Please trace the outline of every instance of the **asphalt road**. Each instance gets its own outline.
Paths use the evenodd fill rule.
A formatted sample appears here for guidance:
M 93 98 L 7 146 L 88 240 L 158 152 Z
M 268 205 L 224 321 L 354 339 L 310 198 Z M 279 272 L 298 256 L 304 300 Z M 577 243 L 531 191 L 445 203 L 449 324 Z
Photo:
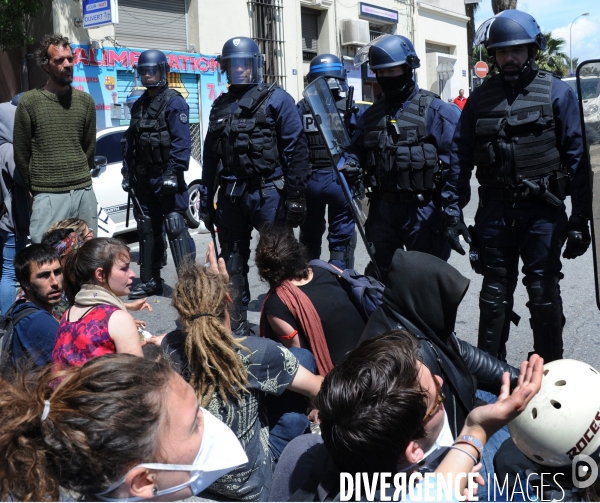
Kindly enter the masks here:
M 600 370 L 600 314 L 596 305 L 594 282 L 593 258 L 591 249 L 584 255 L 574 260 L 563 260 L 563 271 L 565 278 L 560 282 L 566 321 L 564 336 L 564 357 L 585 361 Z M 478 298 L 482 277 L 472 271 L 468 259 L 453 252 L 449 262 L 471 281 L 471 285 L 459 309 L 456 326 L 456 331 L 459 337 L 476 345 L 479 313 Z M 155 311 L 135 313 L 135 317 L 146 321 L 148 330 L 154 334 L 160 334 L 176 328 L 177 314 L 175 310 L 170 304 L 170 295 L 176 280 L 176 276 L 170 255 L 169 262 L 163 273 L 165 284 L 164 296 L 151 297 L 149 301 Z M 519 282 L 515 295 L 514 311 L 522 317 L 519 327 L 512 326 L 508 347 L 508 359 L 510 363 L 517 364 L 526 358 L 528 352 L 532 350 L 532 334 L 529 325 L 529 313 L 526 306 L 527 298 L 525 287 Z M 252 253 L 250 261 L 250 284 L 252 299 L 249 308 L 249 321 L 258 324 L 261 303 L 268 289 L 266 283 L 260 280 L 253 265 L 254 253 Z M 198 262 L 203 263 L 205 251 L 211 239 L 210 234 L 200 234 L 192 232 L 198 251 Z M 473 178 L 472 187 L 473 198 L 465 210 L 465 220 L 467 225 L 472 225 L 477 205 L 477 184 Z M 368 256 L 362 243 L 359 242 L 356 253 L 355 268 L 362 271 L 368 262 Z M 120 236 L 130 242 L 134 253 L 134 260 L 137 260 L 137 237 L 135 233 Z M 251 246 L 253 251 L 256 245 L 256 232 Z M 327 250 L 327 243 L 324 238 L 323 250 Z M 139 273 L 139 268 L 134 263 L 134 269 Z

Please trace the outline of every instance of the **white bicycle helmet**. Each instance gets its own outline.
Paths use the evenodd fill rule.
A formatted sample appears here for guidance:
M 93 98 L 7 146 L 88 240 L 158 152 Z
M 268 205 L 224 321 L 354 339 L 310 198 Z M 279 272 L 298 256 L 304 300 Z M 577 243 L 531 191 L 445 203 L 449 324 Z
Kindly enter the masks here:
M 588 364 L 574 360 L 565 359 L 551 362 L 544 366 L 544 375 L 540 391 L 531 401 L 523 412 L 508 425 L 510 434 L 518 448 L 530 459 L 540 465 L 554 467 L 570 465 L 574 456 L 581 454 L 592 456 L 600 446 L 600 373 Z

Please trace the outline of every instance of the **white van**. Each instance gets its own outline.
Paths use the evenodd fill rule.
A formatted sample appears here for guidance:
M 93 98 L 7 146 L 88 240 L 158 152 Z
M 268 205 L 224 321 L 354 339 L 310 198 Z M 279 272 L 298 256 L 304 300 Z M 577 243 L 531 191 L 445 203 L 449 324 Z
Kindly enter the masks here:
M 596 75 L 592 76 L 581 76 L 581 82 L 583 109 L 584 121 L 589 125 L 593 127 L 597 130 L 600 130 L 600 76 Z M 561 79 L 570 86 L 577 96 L 577 84 L 575 76 Z

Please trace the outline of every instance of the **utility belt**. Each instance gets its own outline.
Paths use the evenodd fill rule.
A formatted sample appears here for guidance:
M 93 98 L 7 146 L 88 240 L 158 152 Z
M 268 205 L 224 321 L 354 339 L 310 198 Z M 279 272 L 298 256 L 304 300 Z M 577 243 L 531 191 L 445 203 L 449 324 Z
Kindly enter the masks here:
M 391 203 L 413 204 L 428 203 L 433 199 L 434 191 L 412 192 L 387 192 L 376 189 L 373 189 L 365 194 L 370 199 L 380 199 L 386 202 Z
M 135 164 L 135 173 L 141 176 L 156 175 L 161 174 L 165 171 L 161 165 L 141 165 Z
M 560 173 L 537 180 L 524 180 L 518 185 L 514 187 L 502 188 L 480 186 L 479 193 L 480 200 L 505 201 L 510 202 L 539 200 L 556 207 L 564 207 L 563 201 L 568 193 L 568 177 Z
M 266 180 L 265 178 L 258 176 L 248 178 L 233 180 L 228 180 L 221 178 L 219 185 L 220 189 L 227 195 L 234 199 L 241 197 L 247 192 L 251 192 L 260 189 L 262 197 L 266 197 L 266 188 L 271 185 L 274 185 L 278 190 L 283 190 L 285 185 L 285 179 L 283 175 L 277 178 Z

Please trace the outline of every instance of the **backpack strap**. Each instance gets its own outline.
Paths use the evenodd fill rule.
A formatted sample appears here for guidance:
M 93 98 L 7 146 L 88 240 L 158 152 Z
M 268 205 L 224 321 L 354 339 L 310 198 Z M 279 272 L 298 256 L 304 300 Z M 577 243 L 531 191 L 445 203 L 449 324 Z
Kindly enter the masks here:
M 307 264 L 311 267 L 315 267 L 326 270 L 337 276 L 341 276 L 342 275 L 342 271 L 341 271 L 337 268 L 333 266 L 329 263 L 319 259 L 313 259 Z
M 12 344 L 14 336 L 14 329 L 17 324 L 26 317 L 36 311 L 40 311 L 42 308 L 28 306 L 19 311 L 16 315 L 13 316 L 13 312 L 17 306 L 21 305 L 22 301 L 17 301 L 9 308 L 4 319 L 9 320 L 6 325 L 10 325 L 10 329 L 2 337 L 0 359 L 0 365 L 4 363 L 9 355 L 12 355 Z

